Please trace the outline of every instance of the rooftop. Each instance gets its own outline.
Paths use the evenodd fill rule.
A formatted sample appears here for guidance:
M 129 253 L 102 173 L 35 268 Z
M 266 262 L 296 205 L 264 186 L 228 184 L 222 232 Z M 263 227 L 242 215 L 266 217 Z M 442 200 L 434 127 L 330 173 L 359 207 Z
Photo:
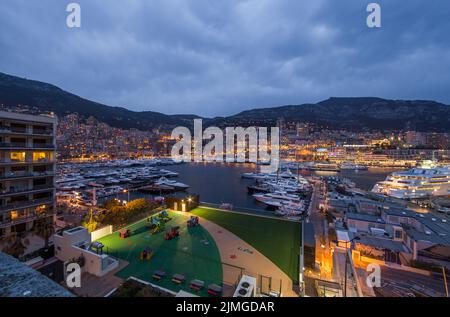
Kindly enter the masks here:
M 48 123 L 52 124 L 57 122 L 57 120 L 56 116 L 51 117 L 50 115 L 34 115 L 22 113 L 4 111 L 0 111 L 0 118 L 27 122 L 31 122 Z
M 441 245 L 450 246 L 450 237 L 448 236 L 442 236 L 434 234 L 429 234 L 422 232 L 419 231 L 414 228 L 410 227 L 405 227 L 404 229 L 407 235 L 413 239 L 417 241 L 423 241 Z
M 346 215 L 347 219 L 351 219 L 356 220 L 371 222 L 380 223 L 385 223 L 385 221 L 378 216 L 368 214 L 354 213 L 347 213 Z
M 3 253 L 0 253 L 0 297 L 70 297 L 75 296 L 63 287 L 48 278 L 37 271 L 31 268 L 12 257 Z
M 393 240 L 376 237 L 370 236 L 360 236 L 360 238 L 356 243 L 370 246 L 376 248 L 387 249 L 392 251 L 409 253 L 409 251 L 404 245 L 402 242 Z

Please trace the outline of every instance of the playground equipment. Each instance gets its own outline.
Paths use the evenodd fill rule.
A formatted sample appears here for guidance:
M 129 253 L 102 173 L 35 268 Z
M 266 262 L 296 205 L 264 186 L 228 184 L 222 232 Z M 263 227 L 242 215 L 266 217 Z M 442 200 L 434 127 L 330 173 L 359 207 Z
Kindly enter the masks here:
M 131 233 L 129 229 L 121 229 L 119 232 L 119 236 L 122 240 L 123 239 L 127 238 L 131 236 Z
M 195 227 L 195 226 L 199 225 L 199 217 L 195 216 L 191 216 L 189 220 L 187 222 L 187 226 L 190 227 Z
M 151 234 L 153 235 L 158 233 L 162 231 L 163 231 L 164 227 L 164 223 L 159 222 L 153 227 L 155 228 L 151 229 Z
M 171 220 L 172 219 L 169 215 L 167 211 L 168 210 L 163 210 L 159 215 L 160 220 L 164 222 L 167 222 Z
M 148 223 L 146 226 L 149 230 L 150 228 L 150 233 L 153 235 L 163 230 L 165 225 L 164 224 L 158 217 L 151 217 L 148 219 Z
M 140 254 L 140 260 L 151 260 L 154 254 L 154 251 L 150 248 L 145 248 Z
M 165 240 L 171 240 L 179 236 L 179 227 L 172 227 L 170 231 L 166 232 L 165 236 Z

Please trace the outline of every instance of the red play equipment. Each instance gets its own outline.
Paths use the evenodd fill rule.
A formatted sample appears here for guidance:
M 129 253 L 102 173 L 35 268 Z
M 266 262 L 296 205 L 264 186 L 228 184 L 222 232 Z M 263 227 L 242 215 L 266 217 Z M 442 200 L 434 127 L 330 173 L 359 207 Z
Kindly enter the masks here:
M 146 248 L 142 251 L 141 251 L 140 255 L 140 259 L 143 260 L 151 260 L 154 254 L 154 251 L 150 248 Z
M 131 235 L 131 233 L 129 229 L 123 229 L 119 231 L 119 234 L 120 238 L 124 239 L 130 237 Z
M 171 240 L 179 236 L 179 227 L 172 227 L 171 230 L 166 232 L 165 235 L 165 240 Z
M 194 227 L 198 225 L 199 225 L 199 217 L 195 216 L 191 216 L 189 220 L 187 222 L 188 227 Z

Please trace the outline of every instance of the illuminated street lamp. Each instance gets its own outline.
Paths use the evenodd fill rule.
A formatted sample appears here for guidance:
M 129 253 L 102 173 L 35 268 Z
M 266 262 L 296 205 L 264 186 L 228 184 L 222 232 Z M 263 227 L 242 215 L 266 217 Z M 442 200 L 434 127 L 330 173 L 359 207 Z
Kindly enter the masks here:
M 347 275 L 348 257 L 348 250 L 347 245 L 349 242 L 351 247 L 351 243 L 356 240 L 360 240 L 360 238 L 359 236 L 355 236 L 354 238 L 348 241 L 346 241 L 346 247 L 345 258 L 345 262 L 344 287 L 344 297 L 347 297 Z
M 130 201 L 130 190 L 128 189 L 124 189 L 123 193 L 128 193 L 128 194 L 127 197 L 128 195 L 127 200 Z

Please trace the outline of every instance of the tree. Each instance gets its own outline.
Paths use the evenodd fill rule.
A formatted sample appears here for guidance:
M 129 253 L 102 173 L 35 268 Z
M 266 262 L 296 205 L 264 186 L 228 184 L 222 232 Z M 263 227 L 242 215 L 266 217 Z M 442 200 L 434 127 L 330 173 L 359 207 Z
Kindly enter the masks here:
M 33 229 L 34 233 L 44 239 L 45 243 L 45 248 L 48 248 L 49 240 L 49 239 L 54 233 L 54 228 L 53 223 L 43 220 L 37 222 L 36 221 Z
M 87 221 L 83 222 L 83 226 L 88 229 L 89 232 L 92 232 L 96 230 L 98 223 L 95 219 L 92 208 L 91 208 L 89 212 L 88 218 Z
M 6 246 L 1 250 L 5 253 L 10 255 L 16 258 L 19 258 L 24 255 L 24 254 L 29 243 L 28 239 L 23 238 L 23 236 L 15 232 L 13 232 L 10 236 L 6 238 L 5 242 Z

